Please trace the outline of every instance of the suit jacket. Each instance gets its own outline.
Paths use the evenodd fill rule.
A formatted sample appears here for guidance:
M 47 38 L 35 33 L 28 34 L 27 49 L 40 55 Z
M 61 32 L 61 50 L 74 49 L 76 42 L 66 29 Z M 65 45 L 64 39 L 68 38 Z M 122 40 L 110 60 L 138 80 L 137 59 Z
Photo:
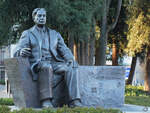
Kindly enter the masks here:
M 20 56 L 20 50 L 23 48 L 31 48 L 31 52 L 32 54 L 29 58 L 30 66 L 31 64 L 31 69 L 33 77 L 33 80 L 37 80 L 37 75 L 38 74 L 34 73 L 33 69 L 35 65 L 39 63 L 41 60 L 42 55 L 41 50 L 41 42 L 36 29 L 36 26 L 33 26 L 33 27 L 29 29 L 24 31 L 22 34 L 20 39 L 16 48 L 16 52 L 15 50 L 14 55 L 16 57 Z M 54 30 L 47 28 L 46 29 L 49 36 L 49 42 L 47 43 L 50 43 L 49 46 L 50 44 L 49 48 L 53 57 L 57 60 L 55 61 L 64 62 L 70 60 L 74 60 L 74 57 L 70 50 L 66 45 L 64 42 L 63 38 L 61 37 L 60 33 L 59 33 Z

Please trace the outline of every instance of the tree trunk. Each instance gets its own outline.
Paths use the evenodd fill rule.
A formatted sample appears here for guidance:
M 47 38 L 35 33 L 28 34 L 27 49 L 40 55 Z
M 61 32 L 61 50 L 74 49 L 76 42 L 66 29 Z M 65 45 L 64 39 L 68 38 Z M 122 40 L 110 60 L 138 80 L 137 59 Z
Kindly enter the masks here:
M 100 55 L 99 50 L 100 52 L 99 48 L 100 50 L 99 44 L 97 48 L 96 46 L 95 54 L 96 52 L 95 57 L 95 65 L 98 66 L 99 65 L 100 57 L 99 58 Z
M 88 65 L 89 63 L 88 50 L 88 43 L 82 41 L 80 44 L 80 52 L 81 60 L 80 64 L 83 65 Z
M 89 49 L 89 65 L 94 65 L 94 61 L 95 49 L 95 37 L 91 36 L 90 38 Z
M 85 50 L 84 57 L 84 65 L 89 65 L 89 58 L 88 49 L 89 51 L 88 41 L 86 42 L 84 42 L 84 52 Z
M 84 65 L 84 52 L 85 54 L 84 49 L 84 44 L 82 40 L 80 43 L 80 65 Z
M 105 65 L 106 63 L 106 54 L 107 40 L 107 4 L 106 0 L 103 1 L 103 6 L 102 11 L 103 9 L 102 13 L 103 11 L 101 25 L 100 29 L 101 27 L 100 31 L 101 29 L 100 34 L 101 32 L 100 36 L 101 34 L 99 41 L 99 47 L 97 49 L 98 52 L 96 56 L 97 57 L 99 58 L 96 58 L 96 65 Z
M 68 46 L 71 50 L 73 54 L 74 52 L 74 37 L 70 34 L 72 33 L 68 33 Z
M 77 60 L 79 64 L 81 64 L 81 60 L 80 62 L 81 57 L 80 52 L 80 42 L 77 42 L 77 57 L 78 59 Z
M 76 61 L 77 61 L 78 57 L 77 47 L 78 49 L 77 44 L 78 43 L 74 43 L 74 51 L 73 49 L 74 53 L 74 56 Z
M 95 51 L 95 25 L 96 23 L 94 17 L 93 20 L 92 28 L 89 40 L 90 40 L 89 43 L 89 65 L 94 65 L 95 63 L 94 59 Z
M 112 65 L 114 66 L 118 66 L 118 55 L 117 44 L 116 46 L 115 42 L 113 42 L 112 49 Z
M 107 34 L 105 30 L 105 29 L 102 28 L 103 31 L 101 32 L 103 32 L 101 38 L 100 36 L 99 45 L 100 43 L 99 48 L 99 60 L 98 65 L 104 66 L 105 64 L 106 66 L 106 55 L 107 41 Z M 105 27 L 105 26 L 104 25 L 104 27 Z
M 106 63 L 106 55 L 107 41 L 108 33 L 109 33 L 111 29 L 112 31 L 115 27 L 117 23 L 120 13 L 122 2 L 122 0 L 118 0 L 117 10 L 114 20 L 115 20 L 112 24 L 108 26 L 107 23 L 107 18 L 110 6 L 112 0 L 103 0 L 103 5 L 102 10 L 103 14 L 102 12 L 101 28 L 100 26 L 101 30 L 101 35 L 99 41 L 99 48 L 97 50 L 99 51 L 96 56 L 96 57 L 100 57 L 95 59 L 97 59 L 96 64 L 97 65 L 105 65 Z
M 130 71 L 128 79 L 126 84 L 129 85 L 127 84 L 132 84 L 134 74 L 136 65 L 137 58 L 137 54 L 136 56 L 132 58 L 131 68 Z
M 144 87 L 145 91 L 149 91 L 150 93 L 150 47 L 149 47 L 147 52 L 146 63 L 146 70 L 145 70 L 146 72 L 145 75 L 146 73 L 145 78 Z
M 117 9 L 116 16 L 115 14 L 114 22 L 110 25 L 108 27 L 107 31 L 109 32 L 114 29 L 118 21 L 119 16 L 120 14 L 122 2 L 122 0 L 118 0 Z M 109 6 L 107 8 L 107 10 L 109 10 Z M 111 3 L 107 4 L 108 5 L 110 5 L 110 4 Z M 111 1 L 110 0 L 110 2 L 111 2 Z

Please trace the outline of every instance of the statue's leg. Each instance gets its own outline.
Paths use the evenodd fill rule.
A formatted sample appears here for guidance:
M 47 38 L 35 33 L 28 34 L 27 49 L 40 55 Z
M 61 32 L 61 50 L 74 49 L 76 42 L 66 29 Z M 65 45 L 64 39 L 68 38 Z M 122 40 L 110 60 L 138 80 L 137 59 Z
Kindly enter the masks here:
M 77 72 L 77 68 L 68 67 L 67 72 L 66 70 L 64 78 L 68 88 L 70 100 L 69 98 L 70 101 L 77 99 L 80 99 L 79 84 L 78 76 Z
M 48 66 L 43 66 L 40 72 L 39 73 L 39 77 L 38 81 L 40 96 L 40 101 L 42 101 L 48 99 L 52 99 L 52 80 L 53 72 L 52 68 L 47 65 Z

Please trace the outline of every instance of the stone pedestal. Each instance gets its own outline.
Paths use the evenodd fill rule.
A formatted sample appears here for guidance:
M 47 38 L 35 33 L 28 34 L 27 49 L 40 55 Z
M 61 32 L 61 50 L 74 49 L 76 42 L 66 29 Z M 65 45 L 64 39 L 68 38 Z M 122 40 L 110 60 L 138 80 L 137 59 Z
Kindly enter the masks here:
M 78 72 L 80 80 L 80 87 L 82 103 L 86 106 L 91 106 L 96 107 L 100 106 L 105 107 L 119 107 L 124 105 L 124 101 L 125 83 L 125 68 L 120 66 L 80 66 Z
M 28 59 L 22 58 L 13 58 L 5 60 L 5 65 L 8 78 L 8 82 L 9 81 L 12 94 L 15 105 L 19 107 L 32 107 L 36 108 L 40 107 L 40 105 L 38 95 L 38 91 L 37 82 L 33 81 L 32 78 L 30 69 L 30 65 L 28 61 Z
M 95 107 L 101 106 L 102 107 L 115 107 L 122 106 L 124 103 L 125 78 L 125 68 L 120 66 L 79 66 L 78 72 L 79 78 L 79 83 L 82 103 L 84 106 Z M 20 58 L 11 58 L 13 59 L 9 59 L 5 60 L 5 64 L 9 82 L 10 82 L 11 89 L 13 96 L 14 101 L 16 106 L 21 107 L 32 107 L 37 108 L 35 107 L 40 107 L 40 104 L 38 96 L 38 86 L 37 82 L 33 81 L 32 80 L 28 59 Z M 56 78 L 60 76 L 55 76 L 54 80 L 53 93 L 54 98 L 53 101 L 54 106 L 62 106 L 63 104 L 68 102 L 67 97 L 68 97 L 67 93 L 67 89 L 65 87 L 65 83 L 58 78 Z M 58 85 L 56 84 L 59 83 Z

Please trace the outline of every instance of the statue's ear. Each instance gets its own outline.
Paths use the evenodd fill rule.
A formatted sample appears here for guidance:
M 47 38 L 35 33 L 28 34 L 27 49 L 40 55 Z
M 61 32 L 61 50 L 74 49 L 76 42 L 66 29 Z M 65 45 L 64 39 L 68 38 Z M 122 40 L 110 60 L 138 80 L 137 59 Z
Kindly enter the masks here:
M 33 21 L 35 24 L 35 18 L 33 16 Z

